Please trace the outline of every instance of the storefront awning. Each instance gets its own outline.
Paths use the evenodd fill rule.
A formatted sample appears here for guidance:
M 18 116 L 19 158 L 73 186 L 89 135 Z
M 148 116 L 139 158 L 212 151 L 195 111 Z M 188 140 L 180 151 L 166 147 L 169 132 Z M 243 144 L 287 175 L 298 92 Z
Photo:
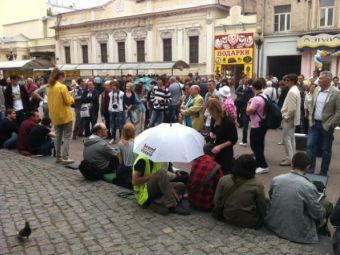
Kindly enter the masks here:
M 327 34 L 320 34 L 316 35 L 305 35 L 297 40 L 297 47 L 299 50 L 308 49 L 321 49 L 325 48 L 334 49 L 340 48 L 340 34 L 333 34 L 335 35 Z
M 10 61 L 0 62 L 0 70 L 17 69 L 23 70 L 40 69 L 46 69 L 54 66 L 52 63 L 46 60 L 23 60 L 21 61 Z
M 79 65 L 71 64 L 66 64 L 59 67 L 61 71 L 82 70 L 146 70 L 169 69 L 183 69 L 191 67 L 185 62 L 180 60 L 179 61 L 165 62 L 148 62 L 126 63 L 107 63 L 85 64 L 77 64 Z

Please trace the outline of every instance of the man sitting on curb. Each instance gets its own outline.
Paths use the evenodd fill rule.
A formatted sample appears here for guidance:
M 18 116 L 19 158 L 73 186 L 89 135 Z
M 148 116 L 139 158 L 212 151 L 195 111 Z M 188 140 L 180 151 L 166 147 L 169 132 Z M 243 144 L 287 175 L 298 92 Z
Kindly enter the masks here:
M 26 141 L 26 145 L 28 149 L 29 152 L 34 155 L 41 155 L 45 156 L 47 155 L 51 155 L 52 148 L 54 147 L 54 143 L 51 138 L 55 138 L 55 133 L 50 130 L 51 119 L 47 117 L 48 118 L 44 117 L 41 122 L 41 125 L 38 125 L 34 126 L 28 135 Z
M 185 193 L 185 184 L 178 182 L 170 182 L 168 175 L 166 170 L 162 169 L 162 163 L 156 163 L 141 155 L 138 155 L 133 166 L 132 182 L 137 202 L 140 206 L 149 205 L 151 209 L 160 214 L 165 215 L 171 212 L 186 215 L 190 214 L 189 210 L 183 207 L 180 203 L 182 195 Z
M 84 148 L 83 155 L 84 161 L 88 162 L 93 166 L 98 174 L 99 179 L 103 177 L 104 174 L 109 174 L 115 172 L 118 168 L 119 162 L 117 156 L 119 152 L 117 149 L 111 147 L 108 142 L 104 141 L 107 136 L 108 130 L 104 123 L 98 123 L 93 126 L 92 133 L 84 142 Z M 111 178 L 114 179 L 115 175 Z
M 0 122 L 0 148 L 13 149 L 15 149 L 17 145 L 17 137 L 18 129 L 16 123 L 16 113 L 14 109 L 8 108 L 5 112 L 5 118 L 1 121 Z
M 215 155 L 211 150 L 216 146 L 211 143 L 207 143 L 203 149 L 205 154 L 194 161 L 191 169 L 190 176 L 188 184 L 188 199 L 191 205 L 196 208 L 205 210 L 209 210 L 213 208 L 213 201 L 216 188 L 218 182 L 221 177 L 223 177 L 223 173 L 221 169 L 221 166 L 214 161 Z
M 27 156 L 28 155 L 30 155 L 30 151 L 29 153 L 26 143 L 26 142 L 28 135 L 33 128 L 34 127 L 41 121 L 40 117 L 39 112 L 33 111 L 29 113 L 29 118 L 23 121 L 20 126 L 19 129 L 18 137 L 17 142 L 17 147 L 20 153 Z
M 297 152 L 292 159 L 292 164 L 293 170 L 289 173 L 277 176 L 273 179 L 269 193 L 270 199 L 265 218 L 265 223 L 267 227 L 279 236 L 294 242 L 303 243 L 318 243 L 318 228 L 323 228 L 327 224 L 326 219 L 327 213 L 329 214 L 333 206 L 325 199 L 320 200 L 320 195 L 315 185 L 308 180 L 305 176 L 307 170 L 311 162 L 309 157 L 304 152 Z

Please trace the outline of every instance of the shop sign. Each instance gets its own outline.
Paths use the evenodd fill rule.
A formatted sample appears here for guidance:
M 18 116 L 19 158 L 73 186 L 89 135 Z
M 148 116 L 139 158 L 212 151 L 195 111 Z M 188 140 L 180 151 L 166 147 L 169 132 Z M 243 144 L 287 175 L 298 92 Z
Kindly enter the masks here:
M 306 35 L 298 39 L 297 43 L 297 47 L 298 49 L 309 48 L 313 48 L 324 47 L 335 48 L 340 47 L 340 34 L 333 35 L 327 34 L 319 34 L 314 36 L 308 35 Z
M 219 73 L 224 65 L 234 65 L 238 64 L 244 66 L 244 72 L 248 77 L 252 77 L 253 63 L 254 42 L 253 37 L 253 33 L 241 33 L 239 34 L 217 35 L 216 34 L 214 44 L 214 52 L 215 64 L 214 66 L 215 74 Z

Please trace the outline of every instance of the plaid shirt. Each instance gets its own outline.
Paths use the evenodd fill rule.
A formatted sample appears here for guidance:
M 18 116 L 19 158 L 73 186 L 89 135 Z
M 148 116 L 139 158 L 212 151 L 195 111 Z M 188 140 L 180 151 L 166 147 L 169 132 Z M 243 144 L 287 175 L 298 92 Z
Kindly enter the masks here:
M 225 99 L 221 105 L 223 110 L 225 111 L 226 115 L 230 117 L 230 119 L 234 122 L 236 122 L 237 113 L 236 112 L 236 108 L 234 102 L 234 100 L 230 97 L 229 97 Z
M 194 207 L 202 209 L 213 209 L 213 200 L 216 187 L 219 180 L 223 175 L 223 173 L 220 168 L 215 175 L 207 184 L 203 186 L 202 182 L 204 182 L 207 177 L 216 165 L 217 164 L 209 155 L 204 155 L 194 161 L 192 167 L 188 184 L 188 197 L 190 204 Z

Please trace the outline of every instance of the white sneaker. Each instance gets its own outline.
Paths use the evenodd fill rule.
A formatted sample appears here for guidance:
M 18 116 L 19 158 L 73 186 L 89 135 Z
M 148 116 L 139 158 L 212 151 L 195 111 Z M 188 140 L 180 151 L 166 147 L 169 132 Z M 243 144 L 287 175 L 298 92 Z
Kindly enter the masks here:
M 258 169 L 257 167 L 255 171 L 257 175 L 258 174 L 262 174 L 267 173 L 269 172 L 269 168 L 268 167 L 266 168 L 258 167 Z
M 240 142 L 239 145 L 245 147 L 247 146 L 247 143 Z
M 284 143 L 285 142 L 281 141 L 276 144 L 280 145 L 284 145 Z
M 75 163 L 73 162 L 75 161 L 69 158 L 65 159 L 62 159 L 61 164 L 63 165 L 67 165 Z
M 340 127 L 335 127 L 335 130 L 340 130 Z

